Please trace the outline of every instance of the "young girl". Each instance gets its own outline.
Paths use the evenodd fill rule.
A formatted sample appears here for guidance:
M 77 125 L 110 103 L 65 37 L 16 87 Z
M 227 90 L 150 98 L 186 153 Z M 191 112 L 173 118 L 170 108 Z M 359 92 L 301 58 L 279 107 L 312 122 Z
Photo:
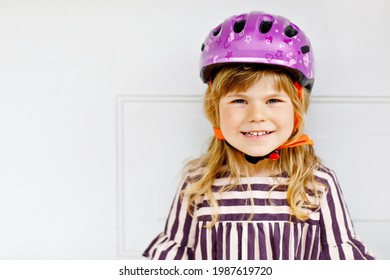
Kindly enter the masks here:
M 201 65 L 201 78 L 208 85 L 204 101 L 205 112 L 214 129 L 215 136 L 211 141 L 207 153 L 198 159 L 190 161 L 185 169 L 183 181 L 175 198 L 163 233 L 155 238 L 145 252 L 143 256 L 154 259 L 374 259 L 367 252 L 363 244 L 356 239 L 351 220 L 335 174 L 321 164 L 313 149 L 313 141 L 303 133 L 305 114 L 309 105 L 309 99 L 314 80 L 314 60 L 310 43 L 304 32 L 286 18 L 260 12 L 253 12 L 229 18 L 211 31 L 202 46 Z

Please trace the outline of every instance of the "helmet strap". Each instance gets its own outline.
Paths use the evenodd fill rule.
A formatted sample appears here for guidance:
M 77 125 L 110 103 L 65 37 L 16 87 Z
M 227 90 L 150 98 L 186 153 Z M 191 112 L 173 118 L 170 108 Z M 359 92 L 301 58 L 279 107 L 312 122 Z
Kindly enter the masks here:
M 213 128 L 214 134 L 215 137 L 219 140 L 225 140 L 225 139 L 220 128 Z
M 299 100 L 302 100 L 302 85 L 296 81 L 295 83 L 294 81 L 294 86 L 297 88 L 298 92 L 298 96 Z
M 313 140 L 308 137 L 309 136 L 305 134 L 300 137 L 294 141 L 290 142 L 288 142 L 285 144 L 279 147 L 275 150 L 265 156 L 255 157 L 245 154 L 245 159 L 250 163 L 255 164 L 262 160 L 267 159 L 274 160 L 278 160 L 280 157 L 280 150 L 282 149 L 289 148 L 306 145 L 314 145 L 314 144 Z
M 275 150 L 270 153 L 264 156 L 256 157 L 251 156 L 246 154 L 244 156 L 245 158 L 249 163 L 256 164 L 260 161 L 265 159 L 276 160 L 280 158 L 279 151 L 280 150 Z

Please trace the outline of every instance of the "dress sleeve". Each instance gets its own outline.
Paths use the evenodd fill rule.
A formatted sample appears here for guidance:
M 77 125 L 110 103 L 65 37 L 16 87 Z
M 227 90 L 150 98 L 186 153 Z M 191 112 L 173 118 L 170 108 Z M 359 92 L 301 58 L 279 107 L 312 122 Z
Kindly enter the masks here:
M 321 250 L 320 259 L 352 259 L 356 260 L 373 259 L 375 258 L 368 253 L 363 243 L 357 239 L 355 233 L 352 222 L 340 187 L 336 176 L 334 172 L 328 169 L 326 170 L 322 170 L 319 181 L 328 186 L 328 191 L 321 201 L 320 213 L 321 237 Z
M 188 183 L 185 180 L 177 192 L 173 202 L 167 219 L 164 232 L 160 233 L 151 243 L 142 256 L 155 260 L 181 260 L 194 259 L 194 248 L 196 225 L 196 219 L 188 213 L 188 198 L 181 195 L 181 191 L 185 189 Z

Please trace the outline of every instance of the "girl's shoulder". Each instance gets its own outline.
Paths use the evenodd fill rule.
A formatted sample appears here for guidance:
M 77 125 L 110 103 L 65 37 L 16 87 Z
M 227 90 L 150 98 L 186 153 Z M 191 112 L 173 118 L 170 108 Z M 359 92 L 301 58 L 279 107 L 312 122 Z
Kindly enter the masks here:
M 182 174 L 184 177 L 189 179 L 202 177 L 203 175 L 209 171 L 209 169 L 199 160 L 193 160 L 186 164 L 183 170 L 182 169 Z M 217 172 L 215 175 L 215 178 L 222 178 L 229 177 L 230 173 L 230 171 L 226 165 L 223 165 Z
M 318 164 L 320 165 L 314 170 L 314 175 L 317 181 L 323 184 L 328 186 L 331 185 L 338 184 L 338 182 L 336 174 L 333 169 L 330 168 L 322 164 Z
M 182 173 L 182 177 L 185 181 L 190 182 L 196 181 L 200 178 L 202 177 L 205 172 L 205 167 L 204 167 L 200 165 L 192 164 L 188 164 L 183 168 Z
M 328 174 L 333 172 L 333 170 L 329 167 L 325 165 L 322 163 L 321 163 L 313 170 L 315 170 L 315 174 L 320 173 L 326 173 Z

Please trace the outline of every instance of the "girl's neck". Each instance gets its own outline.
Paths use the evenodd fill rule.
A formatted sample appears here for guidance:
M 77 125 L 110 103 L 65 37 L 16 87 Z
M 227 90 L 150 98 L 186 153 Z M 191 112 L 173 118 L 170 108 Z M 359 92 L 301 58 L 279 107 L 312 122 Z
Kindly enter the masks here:
M 275 163 L 274 161 L 267 159 L 260 160 L 260 161 L 255 164 L 250 163 L 245 160 L 245 159 L 240 162 L 240 172 L 241 176 L 248 176 L 261 177 L 267 177 L 277 175 L 281 173 L 281 171 Z

